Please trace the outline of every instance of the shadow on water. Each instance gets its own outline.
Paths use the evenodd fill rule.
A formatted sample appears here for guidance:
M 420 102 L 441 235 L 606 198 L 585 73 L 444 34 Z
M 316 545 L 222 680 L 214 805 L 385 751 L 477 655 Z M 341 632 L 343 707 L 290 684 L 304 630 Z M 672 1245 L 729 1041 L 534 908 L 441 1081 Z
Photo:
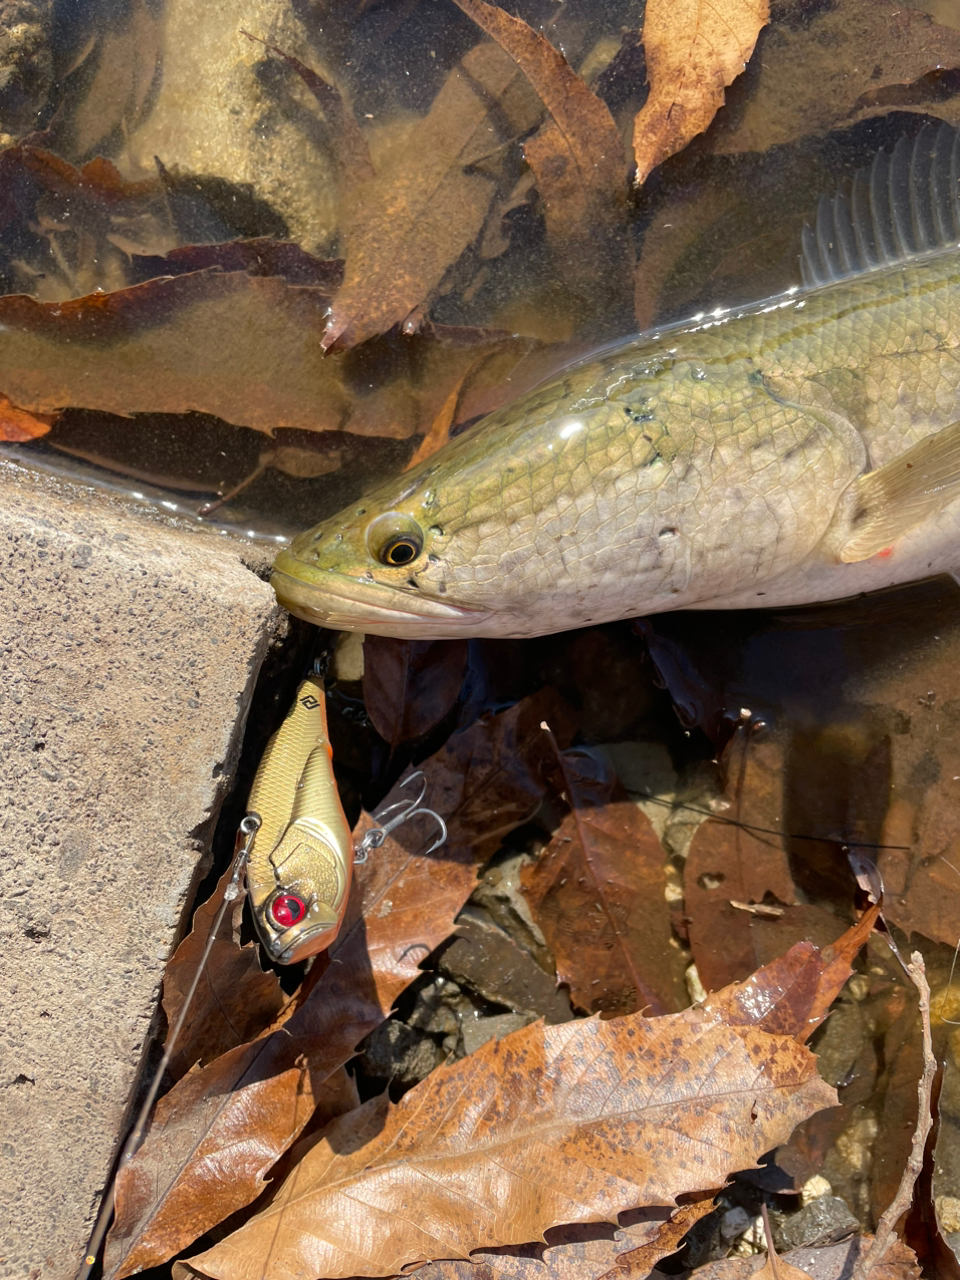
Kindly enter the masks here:
M 956 659 L 960 645 L 960 590 L 951 578 L 939 578 L 857 600 L 786 612 L 684 613 L 654 617 L 641 624 L 654 662 L 686 725 L 700 728 L 723 749 L 743 721 L 762 721 L 779 748 L 782 773 L 782 830 L 800 837 L 786 840 L 795 883 L 814 899 L 847 897 L 852 881 L 840 846 L 858 844 L 877 857 L 894 836 L 909 845 L 917 833 L 890 819 L 906 803 L 916 809 L 943 773 L 941 753 L 949 754 L 952 745 L 943 741 L 936 710 L 949 714 L 957 699 Z M 727 781 L 736 789 L 735 767 Z

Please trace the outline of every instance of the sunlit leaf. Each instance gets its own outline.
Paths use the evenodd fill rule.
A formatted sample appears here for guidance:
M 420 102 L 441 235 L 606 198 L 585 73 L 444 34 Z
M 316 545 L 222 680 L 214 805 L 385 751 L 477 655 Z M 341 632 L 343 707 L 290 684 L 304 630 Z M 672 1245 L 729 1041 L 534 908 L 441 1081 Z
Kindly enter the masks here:
M 539 804 L 543 786 L 540 768 L 549 744 L 533 728 L 556 703 L 541 695 L 453 736 L 445 747 L 422 766 L 430 803 L 448 822 L 447 844 L 426 858 L 418 852 L 435 831 L 413 820 L 397 831 L 405 843 L 389 838 L 357 872 L 346 924 L 330 954 L 330 963 L 279 1025 L 183 1078 L 158 1104 L 149 1134 L 133 1161 L 123 1167 L 117 1186 L 117 1219 L 108 1242 L 106 1274 L 119 1276 L 164 1261 L 261 1193 L 269 1170 L 292 1144 L 323 1100 L 328 1076 L 350 1058 L 358 1042 L 387 1016 L 396 997 L 418 975 L 420 962 L 453 930 L 454 917 L 475 884 L 477 863 L 494 851 L 501 837 L 527 818 Z M 385 803 L 408 799 L 408 792 L 398 787 Z M 364 819 L 356 833 L 365 831 L 371 820 Z
M 642 35 L 651 93 L 634 121 L 633 144 L 637 166 L 636 181 L 641 185 L 658 164 L 684 147 L 707 128 L 724 101 L 724 89 L 742 72 L 769 17 L 769 0 L 647 0 Z
M 191 1261 L 195 1267 L 219 1280 L 267 1280 L 295 1274 L 337 1277 L 394 1272 L 406 1264 L 439 1255 L 458 1257 L 483 1245 L 528 1241 L 560 1222 L 607 1220 L 637 1204 L 670 1204 L 677 1194 L 721 1185 L 731 1171 L 751 1164 L 811 1112 L 831 1104 L 834 1094 L 817 1076 L 814 1057 L 794 1040 L 753 1028 L 730 1028 L 693 1010 L 652 1021 L 636 1015 L 605 1021 L 582 1020 L 550 1028 L 536 1023 L 435 1072 L 393 1107 L 383 1095 L 333 1125 L 277 1192 L 269 1206 L 233 1235 Z

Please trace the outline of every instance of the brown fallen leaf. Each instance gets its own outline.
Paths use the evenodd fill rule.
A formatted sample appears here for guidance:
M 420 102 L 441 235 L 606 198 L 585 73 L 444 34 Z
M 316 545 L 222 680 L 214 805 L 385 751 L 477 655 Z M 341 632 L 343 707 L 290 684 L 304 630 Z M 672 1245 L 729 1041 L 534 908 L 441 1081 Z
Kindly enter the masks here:
M 344 284 L 334 300 L 323 338 L 323 349 L 350 347 L 405 320 L 437 287 L 447 269 L 479 235 L 497 186 L 489 170 L 491 158 L 513 137 L 535 124 L 539 107 L 532 94 L 519 92 L 515 81 L 522 80 L 512 61 L 495 45 L 483 43 L 470 50 L 448 76 L 427 114 L 390 153 L 390 158 L 376 178 L 353 189 L 346 218 Z
M 40 437 L 48 433 L 59 417 L 58 413 L 34 414 L 20 408 L 6 396 L 0 393 L 0 440 L 11 442 L 22 442 Z
M 497 335 L 481 347 L 449 342 L 431 332 L 397 340 L 389 372 L 382 381 L 357 389 L 343 354 L 324 355 L 320 343 L 330 298 L 321 288 L 288 284 L 279 277 L 209 269 L 60 303 L 43 304 L 23 295 L 0 296 L 0 357 L 7 395 L 19 406 L 36 415 L 74 406 L 116 414 L 205 412 L 228 422 L 270 433 L 281 427 L 405 438 L 423 430 L 464 374 L 487 353 L 504 374 L 530 353 L 530 341 Z M 509 396 L 509 382 L 498 394 Z
M 635 118 L 633 134 L 637 184 L 641 186 L 655 166 L 679 151 L 708 127 L 724 101 L 724 89 L 741 74 L 769 17 L 769 0 L 649 0 L 644 12 L 643 41 L 651 93 Z
M 316 287 L 330 294 L 341 286 L 343 275 L 343 262 L 338 259 L 319 259 L 292 242 L 258 237 L 250 239 L 214 244 L 187 245 L 177 248 L 164 255 L 134 255 L 131 262 L 133 283 L 144 283 L 159 276 L 180 275 L 211 268 L 227 272 L 246 271 L 253 275 L 281 277 L 291 284 Z
M 764 151 L 812 133 L 820 133 L 889 110 L 869 96 L 882 87 L 916 82 L 935 69 L 960 67 L 960 30 L 937 23 L 920 9 L 868 0 L 846 0 L 831 6 L 813 6 L 797 12 L 798 21 L 775 23 L 761 36 L 757 53 L 741 83 L 734 90 L 738 109 L 719 116 L 710 135 L 716 153 L 739 151 Z M 816 46 L 816 75 L 810 75 L 809 49 Z M 936 103 L 927 105 L 936 115 Z
M 695 834 L 684 869 L 684 910 L 689 922 L 689 940 L 700 978 L 706 990 L 717 989 L 744 977 L 757 968 L 756 919 L 732 903 L 762 903 L 767 899 L 787 906 L 795 901 L 793 879 L 782 839 L 777 834 L 767 834 L 737 824 L 746 823 L 776 831 L 781 807 L 782 761 L 778 743 L 757 741 L 743 735 L 743 768 L 736 770 L 730 787 L 735 797 L 726 815 L 735 821 L 706 821 Z
M 852 972 L 852 961 L 868 938 L 879 915 L 879 909 L 874 906 L 831 945 L 821 949 L 806 941 L 797 943 L 782 957 L 764 966 L 744 981 L 732 984 L 709 998 L 703 1008 L 717 1012 L 732 1025 L 756 1025 L 806 1040 L 821 1023 Z
M 418 963 L 453 931 L 453 920 L 475 883 L 475 867 L 494 851 L 503 835 L 528 818 L 541 802 L 544 735 L 531 732 L 546 713 L 557 719 L 557 707 L 542 694 L 456 734 L 422 766 L 431 803 L 447 820 L 448 842 L 428 858 L 418 853 L 425 829 L 412 822 L 399 829 L 410 850 L 391 838 L 356 873 L 356 889 L 349 906 L 347 923 L 330 954 L 331 963 L 279 1025 L 183 1078 L 158 1104 L 151 1128 L 135 1159 L 122 1169 L 116 1188 L 117 1216 L 107 1244 L 105 1275 L 118 1277 L 166 1260 L 262 1192 L 267 1172 L 298 1137 L 323 1092 L 325 1079 L 352 1056 L 356 1044 L 388 1015 L 395 998 L 419 974 Z M 395 790 L 385 803 L 408 796 Z
M 240 1044 L 250 1041 L 274 1021 L 285 1001 L 275 972 L 261 970 L 258 949 L 252 942 L 241 947 L 236 939 L 242 902 L 239 898 L 233 910 L 228 909 L 203 971 L 168 1067 L 169 1076 L 176 1081 L 198 1062 L 208 1062 Z M 191 931 L 170 959 L 164 977 L 163 1006 L 168 1026 L 173 1026 L 181 1011 L 186 991 L 190 988 L 232 870 L 228 868 L 209 899 L 196 910 Z
M 472 1252 L 468 1260 L 450 1259 L 428 1263 L 404 1275 L 414 1275 L 419 1280 L 646 1280 L 656 1262 L 675 1252 L 691 1227 L 713 1208 L 713 1195 L 705 1195 L 672 1211 L 664 1208 L 634 1211 L 620 1216 L 625 1224 L 614 1228 L 611 1224 L 584 1224 L 546 1230 L 543 1242 Z M 189 1276 L 201 1276 L 200 1272 L 190 1270 Z
M 626 176 L 622 140 L 609 109 L 567 62 L 561 51 L 525 22 L 486 0 L 455 0 L 459 6 L 519 65 L 552 117 L 524 146 L 524 155 L 535 174 L 544 209 L 547 236 L 568 285 L 580 297 L 581 307 L 604 312 L 608 328 L 619 335 L 627 326 L 629 278 L 633 269 L 633 247 L 627 231 Z
M 569 984 L 572 1001 L 584 1010 L 612 1015 L 644 1010 L 649 1016 L 673 1011 L 679 1004 L 678 976 L 671 941 L 670 913 L 665 896 L 665 853 L 647 817 L 627 796 L 601 759 L 581 752 L 565 752 L 558 756 L 566 797 L 572 809 L 536 862 L 523 871 L 523 887 L 534 915 L 557 962 L 557 980 Z
M 637 1015 L 607 1021 L 583 1020 L 552 1027 L 535 1024 L 485 1046 L 465 1060 L 439 1068 L 393 1107 L 383 1095 L 334 1123 L 279 1189 L 268 1207 L 225 1240 L 190 1261 L 194 1267 L 218 1280 L 274 1280 L 294 1274 L 333 1277 L 390 1273 L 437 1254 L 461 1258 L 477 1247 L 530 1240 L 560 1222 L 608 1220 L 637 1204 L 670 1204 L 678 1194 L 721 1185 L 731 1171 L 752 1164 L 803 1118 L 834 1100 L 834 1092 L 818 1078 L 814 1056 L 792 1039 L 753 1028 L 730 1028 L 694 1009 L 652 1021 Z
M 27 145 L 16 145 L 0 151 L 0 259 L 8 289 L 21 289 L 47 301 L 58 301 L 98 289 L 116 289 L 130 282 L 130 254 L 163 254 L 178 242 L 163 187 L 156 178 L 128 182 L 110 162 L 99 157 L 78 168 L 51 152 Z
M 405 470 L 409 470 L 418 465 L 438 449 L 448 442 L 455 419 L 463 385 L 463 378 L 451 391 L 408 464 Z
M 367 712 L 377 732 L 392 747 L 421 736 L 437 725 L 457 701 L 466 670 L 468 645 L 466 640 L 414 641 L 393 639 L 371 635 L 364 638 L 363 696 Z

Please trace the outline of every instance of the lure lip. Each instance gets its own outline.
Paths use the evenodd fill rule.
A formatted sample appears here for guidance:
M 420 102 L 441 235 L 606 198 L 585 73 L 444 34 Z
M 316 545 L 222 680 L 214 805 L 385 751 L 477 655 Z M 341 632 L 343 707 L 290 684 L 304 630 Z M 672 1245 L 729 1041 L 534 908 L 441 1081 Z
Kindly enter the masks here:
M 274 933 L 269 939 L 262 930 L 261 936 L 272 959 L 281 964 L 292 964 L 301 962 L 320 952 L 328 949 L 336 939 L 340 930 L 342 921 L 338 920 L 334 924 L 324 923 L 305 929 L 292 927 L 280 933 Z M 289 938 L 292 933 L 295 939 Z
M 408 606 L 413 603 L 406 594 L 388 585 L 360 579 L 334 571 L 316 571 L 287 550 L 283 550 L 277 555 L 270 581 L 280 604 L 294 615 L 308 622 L 333 629 L 418 638 L 458 638 L 468 626 L 472 632 L 493 616 L 491 611 L 449 604 L 427 596 L 416 596 L 416 610 Z

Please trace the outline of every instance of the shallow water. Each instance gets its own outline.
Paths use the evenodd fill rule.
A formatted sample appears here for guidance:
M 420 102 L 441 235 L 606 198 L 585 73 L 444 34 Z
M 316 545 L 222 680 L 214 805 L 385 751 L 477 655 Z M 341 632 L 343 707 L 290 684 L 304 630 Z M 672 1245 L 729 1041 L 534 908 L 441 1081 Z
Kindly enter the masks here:
M 101 329 L 99 300 L 65 328 L 48 317 L 46 339 L 0 346 L 0 388 L 25 407 L 72 405 L 47 435 L 17 449 L 40 465 L 152 496 L 191 514 L 238 490 L 215 514 L 216 520 L 276 539 L 339 509 L 372 480 L 403 465 L 454 394 L 456 429 L 576 353 L 662 320 L 763 298 L 797 282 L 798 230 L 824 192 L 897 134 L 920 127 L 924 108 L 950 120 L 957 114 L 955 72 L 916 78 L 911 29 L 892 30 L 864 92 L 849 75 L 848 102 L 830 104 L 839 58 L 859 63 L 857 6 L 782 5 L 713 127 L 629 196 L 620 219 L 577 228 L 573 209 L 546 206 L 524 162 L 523 146 L 544 119 L 541 101 L 519 72 L 497 79 L 499 99 L 470 99 L 452 72 L 465 57 L 470 77 L 501 74 L 484 34 L 452 4 L 327 4 L 296 12 L 273 0 L 243 6 L 97 1 L 42 10 L 35 38 L 0 97 L 0 136 L 67 162 L 67 169 L 10 154 L 0 235 L 0 292 L 26 294 L 46 305 L 130 288 L 176 271 L 221 269 L 202 257 L 171 267 L 171 250 L 260 238 L 299 245 L 309 257 L 251 268 L 277 288 L 248 290 L 216 306 L 194 279 L 190 302 L 161 285 L 115 302 L 113 328 Z M 417 270 L 399 260 L 421 224 L 439 216 L 432 240 L 450 238 L 412 307 L 420 334 L 397 332 L 320 360 L 321 325 L 336 283 L 319 283 L 328 263 L 355 259 L 366 225 L 377 226 L 385 187 L 366 181 L 364 165 L 395 177 L 391 195 L 412 230 L 370 269 Z M 545 32 L 608 104 L 623 138 L 647 95 L 639 0 L 600 0 L 571 6 L 529 2 L 518 12 Z M 348 125 L 328 95 L 319 102 L 289 61 L 237 32 L 242 26 L 339 86 L 357 124 Z M 467 187 L 422 191 L 424 120 L 431 121 L 430 147 L 450 152 L 444 173 Z M 960 25 L 960 5 L 940 0 L 936 17 Z M 116 168 L 83 170 L 100 156 Z M 459 221 L 476 229 L 456 239 Z

